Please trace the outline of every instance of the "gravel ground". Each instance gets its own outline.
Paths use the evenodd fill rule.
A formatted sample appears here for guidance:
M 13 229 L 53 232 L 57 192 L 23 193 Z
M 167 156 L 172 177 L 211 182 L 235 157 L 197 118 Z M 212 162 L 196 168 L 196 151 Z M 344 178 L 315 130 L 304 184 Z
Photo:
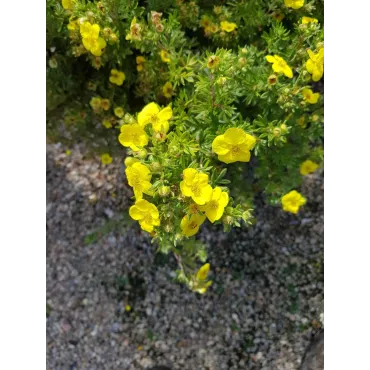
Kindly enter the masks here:
M 303 212 L 297 217 L 285 213 L 279 208 L 257 206 L 255 213 L 257 224 L 249 229 L 235 229 L 227 235 L 216 227 L 202 229 L 199 237 L 208 242 L 213 284 L 205 295 L 201 296 L 174 282 L 172 272 L 176 265 L 173 257 L 157 254 L 149 239 L 137 225 L 129 223 L 123 215 L 131 203 L 132 192 L 124 180 L 124 168 L 116 159 L 110 166 L 101 166 L 99 159 L 86 160 L 76 147 L 68 157 L 61 145 L 47 145 L 47 369 L 69 370 L 78 369 L 145 369 L 155 365 L 165 365 L 173 369 L 195 370 L 244 369 L 282 370 L 299 369 L 306 347 L 321 326 L 320 315 L 323 311 L 323 172 L 307 176 L 302 191 L 309 200 Z M 132 309 L 127 313 L 125 306 L 130 305 Z

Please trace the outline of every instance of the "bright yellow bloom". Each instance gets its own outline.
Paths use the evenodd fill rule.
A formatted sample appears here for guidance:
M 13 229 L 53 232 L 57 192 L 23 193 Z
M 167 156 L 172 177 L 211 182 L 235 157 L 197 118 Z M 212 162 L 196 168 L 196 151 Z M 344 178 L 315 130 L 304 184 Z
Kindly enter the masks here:
M 101 108 L 106 111 L 109 110 L 110 106 L 110 102 L 109 99 L 102 99 L 101 102 Z
M 142 64 L 138 64 L 137 67 L 136 66 L 138 72 L 140 72 L 144 69 L 144 65 Z
M 111 72 L 111 76 L 110 74 L 109 80 L 110 82 L 119 86 L 121 86 L 123 83 L 125 79 L 125 74 L 121 71 L 115 70 L 117 69 L 112 69 Z
M 131 206 L 129 210 L 130 216 L 135 220 L 139 221 L 140 226 L 143 230 L 148 232 L 152 232 L 155 226 L 159 226 L 160 224 L 159 213 L 157 207 L 153 204 L 146 200 L 142 199 L 136 201 L 135 205 Z
M 206 263 L 199 269 L 196 275 L 196 281 L 190 284 L 193 291 L 195 291 L 201 294 L 204 294 L 209 286 L 213 283 L 210 281 L 206 282 L 210 268 L 210 264 Z
M 170 56 L 168 52 L 166 50 L 162 49 L 160 52 L 160 56 L 163 62 L 168 63 L 171 61 Z
M 102 50 L 106 47 L 106 43 L 103 38 L 99 37 L 100 27 L 98 24 L 93 24 L 92 26 L 90 22 L 83 22 L 80 26 L 80 31 L 82 38 L 82 42 L 85 48 L 89 51 L 95 56 L 101 56 Z
M 310 160 L 307 160 L 301 164 L 300 169 L 300 173 L 304 176 L 305 176 L 316 171 L 318 169 L 319 165 L 314 162 Z
M 112 124 L 108 119 L 104 119 L 102 122 L 103 126 L 108 129 L 112 127 Z
M 125 311 L 128 312 L 130 312 L 132 308 L 131 307 L 131 306 L 127 304 L 125 307 Z
M 318 93 L 313 93 L 313 91 L 311 89 L 305 88 L 302 91 L 302 93 L 304 100 L 311 104 L 316 104 L 320 96 L 320 94 Z
M 143 193 L 152 196 L 153 192 L 149 190 L 153 185 L 150 183 L 152 175 L 149 169 L 146 165 L 141 164 L 140 162 L 137 162 L 127 167 L 125 171 L 129 185 L 133 188 L 136 200 L 142 199 Z
M 299 193 L 295 190 L 293 190 L 288 193 L 281 198 L 282 206 L 284 211 L 289 212 L 296 214 L 297 214 L 300 207 L 306 203 L 306 199 Z
M 149 139 L 147 134 L 141 126 L 137 124 L 130 125 L 122 125 L 120 130 L 121 132 L 118 139 L 121 144 L 126 147 L 130 147 L 134 151 L 138 151 L 141 149 L 138 147 L 142 147 L 148 144 Z
M 272 63 L 272 68 L 274 72 L 279 73 L 283 73 L 286 77 L 291 78 L 293 77 L 293 73 L 292 70 L 284 59 L 276 55 L 272 56 L 273 55 L 268 55 L 267 54 L 266 59 L 269 63 Z
M 198 271 L 196 277 L 197 280 L 206 280 L 210 269 L 210 265 L 211 264 L 207 263 L 201 267 Z
M 298 9 L 300 9 L 304 4 L 304 0 L 284 0 L 285 6 L 289 8 Z
M 227 205 L 229 201 L 229 197 L 227 192 L 223 192 L 220 187 L 215 187 L 212 193 L 211 200 L 204 205 L 199 207 L 200 210 L 204 212 L 211 223 L 213 223 L 221 218 L 224 212 L 224 210 Z
M 221 30 L 228 32 L 231 32 L 235 30 L 236 27 L 237 29 L 237 25 L 234 23 L 226 21 L 222 21 L 220 24 L 221 28 Z
M 171 98 L 173 92 L 173 88 L 171 83 L 170 82 L 166 82 L 162 89 L 163 93 L 166 98 Z
M 312 80 L 316 82 L 320 80 L 322 78 L 324 70 L 324 48 L 321 48 L 316 54 L 309 50 L 306 52 L 308 53 L 310 58 L 306 63 L 306 68 L 308 72 L 312 75 Z
M 112 163 L 112 157 L 107 153 L 101 155 L 101 160 L 103 164 L 108 164 Z
M 318 23 L 318 19 L 314 18 L 308 17 L 303 16 L 302 19 L 302 24 L 314 23 Z
M 180 225 L 182 232 L 182 234 L 188 237 L 190 237 L 194 235 L 198 232 L 199 228 L 206 218 L 206 216 L 197 214 L 193 215 L 192 214 L 189 218 L 189 215 L 185 215 L 182 219 Z
M 124 161 L 124 165 L 125 163 L 126 167 L 130 167 L 131 166 L 135 163 L 140 162 L 137 158 L 131 157 L 126 157 Z
M 156 132 L 167 133 L 169 129 L 169 121 L 172 116 L 172 110 L 170 106 L 165 107 L 164 109 L 160 110 L 159 106 L 153 102 L 146 105 L 138 115 L 138 122 L 140 126 L 145 127 L 147 124 L 151 123 L 154 131 Z
M 67 151 L 65 152 L 67 156 L 71 155 L 71 150 L 67 149 L 69 150 L 65 150 Z
M 208 183 L 208 175 L 200 172 L 192 168 L 188 168 L 183 171 L 183 181 L 180 182 L 180 188 L 183 195 L 188 197 L 192 197 L 195 203 L 199 205 L 203 205 L 211 200 L 212 192 L 212 187 Z
M 69 10 L 73 8 L 73 5 L 75 1 L 73 0 L 62 0 L 62 5 L 64 9 Z
M 124 111 L 122 107 L 116 107 L 114 110 L 115 115 L 119 118 L 122 118 L 124 114 Z
M 139 64 L 143 64 L 146 60 L 144 56 L 137 56 L 136 59 L 136 63 Z
M 218 155 L 218 159 L 223 162 L 227 163 L 231 163 L 239 161 L 244 162 L 249 162 L 251 156 L 250 151 L 254 146 L 257 140 L 252 136 L 246 133 L 240 128 L 230 128 L 222 135 L 220 135 L 215 138 L 212 143 L 212 150 Z

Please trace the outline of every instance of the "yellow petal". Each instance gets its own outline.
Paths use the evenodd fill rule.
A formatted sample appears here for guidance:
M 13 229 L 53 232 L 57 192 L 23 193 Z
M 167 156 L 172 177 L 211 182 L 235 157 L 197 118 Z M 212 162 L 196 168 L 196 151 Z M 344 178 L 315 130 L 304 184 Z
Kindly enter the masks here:
M 171 108 L 172 107 L 168 106 L 167 107 L 163 109 L 158 113 L 158 117 L 160 121 L 167 121 L 171 119 L 173 113 Z
M 275 63 L 276 61 L 277 60 L 273 57 L 275 56 L 269 55 L 268 56 L 267 54 L 266 59 L 269 63 Z
M 229 144 L 239 144 L 245 141 L 245 131 L 239 128 L 229 128 L 229 129 L 225 131 L 224 136 L 225 141 Z
M 217 154 L 224 154 L 228 153 L 230 146 L 225 140 L 225 139 L 224 135 L 219 135 L 213 140 L 212 145 L 212 150 Z
M 138 115 L 138 123 L 142 126 L 144 126 L 148 124 L 152 121 L 152 116 L 154 116 L 158 114 L 159 110 L 159 108 L 157 104 L 153 102 L 148 104 L 147 104 Z

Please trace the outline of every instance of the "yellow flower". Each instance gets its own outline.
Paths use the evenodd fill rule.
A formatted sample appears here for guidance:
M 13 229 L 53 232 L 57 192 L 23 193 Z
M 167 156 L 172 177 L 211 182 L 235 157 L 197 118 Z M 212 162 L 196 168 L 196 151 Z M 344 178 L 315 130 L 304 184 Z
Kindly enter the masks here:
M 121 86 L 123 83 L 125 79 L 125 74 L 121 71 L 115 70 L 117 69 L 112 69 L 111 72 L 111 76 L 110 74 L 109 80 L 110 82 L 119 86 Z
M 207 263 L 201 267 L 198 271 L 196 277 L 197 280 L 206 280 L 210 269 L 210 265 L 211 264 Z
M 126 167 L 130 167 L 131 166 L 135 163 L 140 162 L 137 158 L 131 157 L 126 157 L 124 161 L 124 165 L 125 163 Z
M 122 107 L 117 107 L 114 109 L 114 113 L 118 118 L 122 118 L 124 114 L 124 111 Z
M 318 19 L 304 16 L 302 18 L 302 24 L 314 23 L 318 23 Z
M 228 32 L 231 32 L 235 30 L 236 27 L 237 29 L 237 25 L 234 23 L 226 21 L 222 21 L 220 24 L 221 28 L 221 30 Z
M 68 156 L 71 155 L 71 150 L 67 149 L 69 150 L 66 150 L 65 154 Z
M 302 93 L 304 100 L 311 104 L 316 104 L 320 96 L 320 94 L 318 93 L 313 93 L 313 91 L 311 89 L 305 88 L 302 91 Z
M 199 207 L 200 210 L 204 212 L 211 223 L 213 223 L 221 218 L 224 212 L 224 210 L 227 205 L 229 201 L 229 197 L 227 192 L 223 192 L 220 187 L 215 187 L 212 193 L 211 200 L 204 205 Z
M 316 54 L 309 50 L 306 52 L 308 53 L 310 58 L 306 63 L 306 68 L 308 72 L 312 75 L 312 80 L 316 82 L 320 80 L 322 78 L 324 70 L 324 48 L 321 48 Z
M 143 64 L 138 64 L 137 67 L 137 71 L 140 72 L 144 69 L 144 68 Z
M 127 167 L 125 171 L 129 185 L 133 188 L 135 196 L 137 200 L 142 199 L 143 193 L 152 196 L 153 192 L 149 190 L 152 186 L 150 182 L 152 176 L 148 167 L 144 165 L 139 162 L 135 162 L 130 166 Z
M 300 207 L 306 203 L 306 199 L 299 193 L 297 191 L 293 190 L 283 196 L 281 200 L 283 209 L 284 211 L 289 212 L 296 214 L 297 214 Z
M 125 311 L 128 312 L 132 311 L 131 310 L 131 306 L 127 304 L 125 307 Z
M 157 207 L 153 204 L 146 200 L 142 199 L 136 201 L 135 205 L 130 207 L 129 212 L 130 216 L 135 220 L 139 221 L 140 226 L 143 230 L 148 232 L 152 232 L 155 226 L 159 226 L 160 224 L 159 213 Z
M 188 168 L 183 171 L 183 181 L 180 182 L 180 188 L 183 195 L 188 197 L 192 197 L 195 203 L 202 205 L 210 201 L 212 194 L 212 187 L 208 183 L 208 175 L 200 172 L 192 168 Z
M 272 66 L 273 71 L 278 73 L 282 73 L 289 78 L 293 78 L 293 73 L 291 68 L 289 66 L 284 59 L 276 55 L 272 56 L 273 55 L 268 55 L 267 54 L 266 59 L 269 63 L 273 63 Z
M 168 63 L 171 61 L 170 56 L 168 52 L 166 50 L 162 49 L 160 52 L 160 56 L 163 62 Z
M 102 122 L 103 126 L 108 129 L 112 127 L 112 126 L 111 122 L 107 119 L 104 119 Z
M 136 124 L 130 125 L 122 125 L 120 130 L 119 141 L 122 145 L 126 147 L 130 147 L 134 151 L 138 151 L 141 149 L 138 147 L 142 147 L 148 144 L 148 136 L 144 130 L 140 125 Z
M 101 108 L 106 111 L 109 110 L 110 106 L 110 102 L 109 99 L 102 99 L 101 102 Z
M 182 234 L 188 237 L 190 237 L 194 235 L 198 232 L 199 228 L 206 218 L 206 216 L 197 214 L 195 215 L 191 215 L 189 219 L 189 215 L 185 215 L 182 219 L 180 225 L 182 232 Z
M 303 7 L 304 3 L 304 0 L 284 0 L 285 6 L 289 8 L 295 9 L 299 9 L 299 8 Z
M 101 160 L 103 164 L 108 164 L 112 163 L 112 157 L 107 153 L 101 155 Z
M 69 10 L 73 8 L 73 5 L 75 1 L 73 0 L 62 0 L 62 5 L 64 9 Z
M 83 22 L 80 27 L 80 31 L 82 38 L 82 42 L 85 48 L 89 51 L 95 56 L 101 56 L 102 50 L 106 47 L 106 43 L 103 38 L 99 37 L 100 27 L 98 24 L 93 24 L 92 26 L 90 22 Z
M 231 163 L 239 161 L 244 162 L 249 162 L 251 156 L 250 151 L 254 146 L 257 140 L 252 136 L 246 133 L 240 128 L 230 128 L 222 135 L 220 135 L 215 138 L 212 143 L 212 150 L 218 155 L 218 159 L 223 162 L 227 163 Z
M 153 102 L 146 105 L 138 115 L 138 122 L 140 126 L 145 127 L 147 124 L 151 123 L 154 131 L 156 132 L 167 133 L 169 129 L 169 121 L 172 116 L 172 110 L 170 106 L 165 107 L 164 109 L 160 110 L 159 106 Z
M 90 105 L 94 111 L 99 111 L 101 107 L 101 99 L 98 97 L 93 97 L 90 101 Z
M 171 98 L 173 90 L 172 84 L 170 82 L 166 82 L 162 89 L 163 93 L 166 98 Z
M 146 60 L 144 56 L 137 56 L 136 59 L 136 63 L 139 64 L 143 64 Z
M 191 283 L 190 285 L 192 290 L 197 292 L 201 294 L 204 294 L 209 286 L 213 283 L 210 281 L 206 282 L 210 268 L 210 264 L 206 263 L 199 269 L 195 277 L 196 281 Z
M 319 165 L 314 162 L 310 160 L 307 160 L 301 164 L 300 169 L 300 173 L 304 176 L 305 176 L 316 171 L 318 169 Z
M 200 25 L 204 28 L 209 27 L 211 23 L 211 22 L 208 16 L 204 15 L 204 17 L 203 15 L 200 21 Z

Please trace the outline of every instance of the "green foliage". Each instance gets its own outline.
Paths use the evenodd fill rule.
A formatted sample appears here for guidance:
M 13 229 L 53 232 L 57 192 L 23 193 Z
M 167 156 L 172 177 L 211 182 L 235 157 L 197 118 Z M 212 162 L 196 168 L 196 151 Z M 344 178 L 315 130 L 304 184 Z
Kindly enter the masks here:
M 301 164 L 309 159 L 320 166 L 323 159 L 323 97 L 311 96 L 307 89 L 321 92 L 320 81 L 313 83 L 308 50 L 317 55 L 323 47 L 323 0 L 308 1 L 299 9 L 286 8 L 283 0 L 232 0 L 228 2 L 168 0 L 130 1 L 126 0 L 72 1 L 47 0 L 47 133 L 49 139 L 71 145 L 82 140 L 91 152 L 123 156 L 124 150 L 118 139 L 122 127 L 141 124 L 138 114 L 147 103 L 154 102 L 173 111 L 168 129 L 142 125 L 150 143 L 127 153 L 151 170 L 151 193 L 143 196 L 158 209 L 160 223 L 151 234 L 161 253 L 174 253 L 179 264 L 178 279 L 201 293 L 206 286 L 195 276 L 197 260 L 204 263 L 207 258 L 205 245 L 184 233 L 181 221 L 192 214 L 203 215 L 204 209 L 191 213 L 192 201 L 180 188 L 185 169 L 192 168 L 207 175 L 212 188 L 218 187 L 229 196 L 228 204 L 214 224 L 222 224 L 225 231 L 253 223 L 253 199 L 256 192 L 263 192 L 269 204 L 280 205 L 282 196 L 299 187 L 302 181 Z M 226 163 L 212 150 L 215 139 L 234 127 L 240 129 L 255 140 L 249 163 L 240 162 Z M 102 233 L 98 231 L 85 238 L 87 243 L 94 242 Z M 318 18 L 318 22 L 303 23 L 302 17 Z M 112 222 L 102 232 L 118 228 L 118 223 Z M 114 70 L 122 72 L 119 82 L 113 78 Z M 116 113 L 116 107 L 122 108 L 124 115 Z M 86 28 L 89 24 L 97 33 Z M 283 58 L 283 62 L 276 60 L 275 56 Z

